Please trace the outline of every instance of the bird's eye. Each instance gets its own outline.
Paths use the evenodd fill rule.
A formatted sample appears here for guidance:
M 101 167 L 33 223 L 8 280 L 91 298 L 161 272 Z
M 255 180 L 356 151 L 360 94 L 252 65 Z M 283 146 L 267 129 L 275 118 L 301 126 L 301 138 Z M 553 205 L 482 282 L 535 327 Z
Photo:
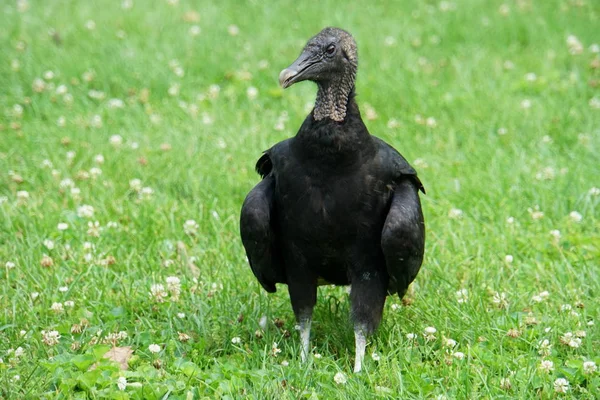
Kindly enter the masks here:
M 328 46 L 326 50 L 327 55 L 331 56 L 332 55 L 334 54 L 336 47 L 335 49 L 335 45 L 332 44 Z

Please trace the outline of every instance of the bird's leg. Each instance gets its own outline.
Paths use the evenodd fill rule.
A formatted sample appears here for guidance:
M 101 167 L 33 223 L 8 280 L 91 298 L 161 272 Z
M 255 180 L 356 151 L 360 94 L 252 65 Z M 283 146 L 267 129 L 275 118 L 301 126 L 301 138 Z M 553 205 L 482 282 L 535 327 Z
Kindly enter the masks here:
M 309 354 L 310 348 L 310 339 L 311 321 L 312 323 L 311 317 L 305 317 L 300 320 L 300 327 L 301 349 L 301 359 L 302 363 L 306 362 Z
M 356 373 L 361 371 L 362 367 L 362 363 L 364 359 L 366 346 L 366 330 L 364 324 L 356 324 L 354 329 L 355 337 L 355 359 L 354 372 Z
M 308 358 L 310 346 L 310 333 L 313 309 L 316 303 L 317 287 L 312 278 L 305 275 L 296 275 L 288 274 L 288 288 L 293 309 L 295 316 L 300 328 L 301 350 L 301 361 L 305 362 Z M 299 272 L 297 268 L 295 272 Z
M 353 280 L 350 296 L 352 315 L 354 322 L 355 344 L 355 361 L 354 372 L 361 371 L 364 359 L 366 347 L 366 337 L 374 332 L 377 328 L 381 320 L 386 296 L 386 277 L 376 271 L 370 272 L 366 271 Z

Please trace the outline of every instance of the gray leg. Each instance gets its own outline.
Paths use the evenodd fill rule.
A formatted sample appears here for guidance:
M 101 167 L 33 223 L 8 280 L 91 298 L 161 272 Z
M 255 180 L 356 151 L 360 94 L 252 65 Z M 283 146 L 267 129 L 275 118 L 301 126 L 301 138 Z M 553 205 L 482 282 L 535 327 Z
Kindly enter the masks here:
M 362 368 L 362 364 L 364 359 L 366 346 L 366 338 L 365 329 L 364 325 L 360 324 L 356 324 L 354 329 L 355 335 L 355 362 L 354 371 L 355 373 L 360 372 Z
M 311 322 L 311 318 L 305 318 L 300 321 L 300 327 L 301 349 L 301 359 L 302 363 L 306 362 L 308 358 L 310 351 L 310 336 Z
M 370 335 L 377 329 L 382 317 L 383 308 L 386 297 L 386 281 L 387 277 L 382 273 L 374 272 L 366 272 L 357 279 L 353 279 L 352 284 L 352 290 L 350 294 L 352 317 L 354 322 L 355 342 L 356 351 L 354 372 L 359 372 L 362 368 L 365 354 L 366 344 L 366 337 Z

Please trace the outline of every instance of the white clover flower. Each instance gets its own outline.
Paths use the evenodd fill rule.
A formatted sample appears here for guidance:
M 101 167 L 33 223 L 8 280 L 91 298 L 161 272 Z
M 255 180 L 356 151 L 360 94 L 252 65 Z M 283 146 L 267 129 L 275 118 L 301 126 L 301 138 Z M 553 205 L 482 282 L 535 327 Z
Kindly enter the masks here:
M 506 293 L 502 292 L 501 293 L 497 292 L 494 292 L 492 300 L 493 303 L 500 308 L 504 308 L 508 306 L 508 302 Z
M 49 168 L 49 169 L 53 168 L 53 162 L 48 159 L 44 159 L 41 164 L 42 168 Z
M 150 295 L 155 301 L 160 303 L 164 302 L 168 294 L 165 290 L 164 286 L 161 284 L 153 284 L 150 289 Z
M 549 373 L 554 370 L 554 363 L 550 360 L 542 360 L 538 368 L 542 371 L 546 373 Z
M 502 390 L 509 390 L 513 387 L 512 386 L 510 379 L 508 377 L 504 377 L 500 379 L 499 385 Z
M 20 118 L 23 114 L 23 106 L 19 105 L 21 104 L 16 104 L 14 105 L 13 106 L 13 115 L 18 118 Z
M 393 303 L 391 306 L 391 308 L 393 311 L 397 311 L 397 310 L 401 309 L 401 305 L 397 303 Z
M 88 205 L 83 205 L 77 208 L 77 215 L 81 218 L 92 218 L 94 215 L 94 209 L 92 206 Z
M 468 300 L 468 290 L 464 288 L 455 292 L 455 295 L 458 303 L 466 303 Z
M 266 328 L 267 324 L 267 318 L 264 314 L 259 320 L 259 327 L 264 330 Z
M 55 249 L 54 248 L 55 246 L 53 241 L 49 239 L 45 239 L 43 242 L 43 245 L 49 250 Z
M 189 30 L 189 34 L 192 36 L 197 36 L 201 33 L 201 29 L 200 26 L 196 25 L 192 25 Z
M 42 340 L 45 344 L 49 346 L 53 346 L 59 343 L 59 338 L 60 340 L 61 336 L 58 331 L 54 330 L 50 331 L 41 331 L 42 336 Z
M 585 330 L 579 330 L 575 332 L 575 336 L 579 338 L 583 338 L 587 336 L 587 334 Z
M 74 182 L 72 179 L 68 178 L 61 180 L 60 184 L 59 182 L 59 186 L 61 189 L 65 189 L 74 187 Z
M 231 343 L 234 344 L 241 344 L 241 338 L 239 337 L 234 337 L 231 339 Z
M 512 255 L 506 255 L 505 258 L 505 262 L 510 264 L 511 263 L 512 263 L 514 259 Z
M 8 269 L 12 269 L 16 267 L 14 266 L 16 266 L 14 262 L 8 261 L 5 263 L 5 267 Z
M 575 337 L 574 336 L 572 333 L 573 332 L 567 332 L 560 337 L 562 343 L 566 344 L 571 340 Z
M 588 192 L 589 195 L 592 196 L 596 196 L 600 195 L 600 188 L 596 187 L 592 187 Z
M 211 84 L 213 85 L 210 85 L 208 90 L 208 94 L 211 99 L 216 99 L 219 95 L 221 89 L 219 85 L 215 84 Z
M 452 208 L 448 213 L 448 217 L 454 219 L 462 218 L 463 214 L 464 214 L 462 210 L 456 208 Z
M 459 360 L 463 360 L 465 356 L 465 354 L 461 352 L 457 352 L 459 351 L 452 353 L 452 357 L 453 357 Z
M 120 391 L 124 391 L 126 389 L 127 385 L 127 379 L 124 377 L 119 377 L 117 380 L 117 386 Z
M 436 339 L 435 334 L 437 331 L 435 327 L 426 327 L 423 334 L 424 338 L 428 341 L 431 341 Z
M 527 99 L 525 99 L 521 101 L 520 105 L 522 109 L 527 109 L 531 108 L 532 104 L 531 100 Z
M 569 382 L 564 378 L 559 378 L 554 381 L 554 388 L 555 392 L 560 393 L 566 393 L 569 389 Z
M 179 296 L 181 292 L 181 286 L 179 277 L 171 276 L 166 278 L 167 286 L 167 288 L 171 294 L 171 300 L 174 301 L 178 300 Z
M 102 170 L 100 168 L 94 167 L 90 169 L 89 173 L 91 177 L 95 179 L 96 178 L 102 174 Z
M 559 230 L 555 229 L 549 232 L 552 237 L 556 240 L 559 240 L 561 237 L 561 232 Z
M 246 92 L 247 96 L 250 100 L 255 100 L 258 95 L 258 89 L 255 87 L 251 86 L 249 86 Z
M 512 217 L 509 217 L 507 218 L 506 223 L 510 225 L 514 224 L 515 220 L 515 218 L 511 216 Z
M 50 310 L 56 313 L 62 313 L 64 310 L 63 304 L 59 302 L 54 302 L 50 308 Z
M 208 113 L 203 113 L 202 118 L 202 120 L 203 124 L 208 125 L 209 125 L 213 124 L 214 120 Z
M 457 343 L 454 339 L 448 338 L 447 337 L 444 341 L 444 346 L 451 348 L 455 347 L 457 344 Z
M 46 82 L 43 80 L 39 78 L 35 78 L 32 84 L 32 89 L 34 92 L 39 93 L 43 92 L 46 88 Z
M 582 216 L 579 212 L 575 211 L 573 211 L 569 213 L 569 217 L 572 221 L 577 222 L 577 223 L 582 221 L 583 217 Z
M 63 293 L 68 291 L 68 287 L 66 286 L 61 286 L 63 287 L 59 287 L 58 289 L 60 292 L 64 292 Z
M 160 345 L 156 344 L 150 344 L 148 348 L 148 349 L 151 353 L 155 353 L 155 354 L 160 352 L 161 350 L 161 349 Z
M 278 348 L 278 344 L 275 342 L 273 342 L 271 352 L 272 355 L 276 357 L 280 352 L 281 354 L 281 350 L 282 349 Z
M 70 300 L 68 300 L 64 302 L 64 306 L 66 307 L 73 308 L 75 304 L 74 301 Z
M 173 84 L 169 87 L 168 92 L 168 94 L 173 97 L 178 95 L 180 91 L 180 85 L 178 84 Z
M 104 156 L 101 154 L 99 154 L 94 157 L 94 162 L 97 164 L 103 164 L 105 161 Z
M 371 354 L 371 358 L 375 361 L 380 361 L 380 355 L 375 352 L 374 352 Z
M 428 162 L 421 158 L 416 158 L 413 163 L 415 166 L 416 167 L 425 169 L 429 167 Z
M 194 220 L 186 220 L 183 226 L 184 232 L 184 233 L 188 235 L 192 236 L 197 234 L 199 228 L 199 224 Z
M 116 134 L 114 135 L 113 135 L 109 138 L 109 142 L 112 146 L 117 147 L 122 145 L 123 143 L 123 139 L 120 135 Z
M 582 44 L 579 40 L 575 35 L 569 35 L 566 41 L 568 49 L 570 54 L 575 55 L 581 54 L 584 50 L 584 48 Z
M 118 98 L 110 98 L 107 103 L 107 107 L 111 109 L 120 109 L 124 107 L 125 105 L 124 101 Z
M 30 295 L 32 299 L 33 300 L 37 299 L 39 296 L 39 292 L 32 292 Z
M 529 212 L 532 219 L 534 220 L 538 220 L 544 217 L 544 213 L 543 212 L 539 210 L 539 206 L 536 205 L 532 210 L 532 208 L 528 208 L 528 212 Z
M 99 237 L 101 230 L 102 230 L 99 221 L 95 221 L 95 222 L 90 221 L 88 222 L 88 226 L 87 235 L 95 237 Z
M 584 374 L 592 374 L 596 372 L 597 370 L 597 366 L 595 362 L 593 361 L 585 361 L 583 364 L 583 368 Z
M 337 372 L 334 376 L 334 382 L 337 384 L 346 384 L 347 380 L 347 378 L 345 374 L 341 372 Z
M 136 192 L 137 192 L 141 191 L 142 187 L 142 181 L 139 179 L 136 178 L 129 181 L 129 183 L 130 189 Z
M 184 314 L 186 313 L 179 312 L 181 313 L 177 313 L 177 317 L 180 319 L 184 319 L 186 315 Z
M 22 347 L 18 347 L 18 348 L 14 350 L 14 356 L 18 358 L 24 355 L 24 349 Z
M 154 190 L 152 188 L 148 187 L 143 187 L 140 192 L 141 197 L 147 199 L 148 199 L 154 194 Z
M 570 311 L 572 310 L 572 306 L 569 304 L 563 304 L 562 306 L 561 304 L 560 310 L 563 312 Z
M 407 340 L 411 341 L 416 339 L 417 338 L 417 334 L 413 333 L 408 333 L 404 336 L 406 336 Z
M 90 121 L 90 126 L 93 128 L 101 128 L 103 125 L 102 117 L 99 115 L 94 115 Z
M 30 197 L 28 192 L 23 190 L 19 191 L 17 191 L 16 196 L 19 201 L 24 201 L 28 199 Z
M 228 27 L 228 31 L 229 35 L 233 36 L 237 36 L 238 35 L 240 31 L 238 26 L 234 25 L 229 25 Z

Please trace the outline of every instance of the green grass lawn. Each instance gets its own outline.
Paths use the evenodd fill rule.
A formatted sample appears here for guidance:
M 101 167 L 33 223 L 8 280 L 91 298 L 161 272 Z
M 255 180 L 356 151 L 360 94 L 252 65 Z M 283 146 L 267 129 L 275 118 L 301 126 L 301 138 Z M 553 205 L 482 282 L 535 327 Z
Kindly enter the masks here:
M 540 399 L 600 397 L 600 303 L 600 3 L 593 0 L 532 1 L 528 0 L 401 1 L 301 2 L 142 0 L 63 1 L 21 0 L 0 4 L 0 359 L 0 399 L 43 398 L 186 399 L 239 398 Z M 245 195 L 259 179 L 252 169 L 262 151 L 296 132 L 314 100 L 316 86 L 304 82 L 284 92 L 277 84 L 278 72 L 295 60 L 306 40 L 327 25 L 343 27 L 354 34 L 359 46 L 358 101 L 370 132 L 393 144 L 416 167 L 428 193 L 422 198 L 428 233 L 425 263 L 407 299 L 388 298 L 380 331 L 369 340 L 364 371 L 353 375 L 354 342 L 345 288 L 321 287 L 313 325 L 313 355 L 306 366 L 299 363 L 299 339 L 285 286 L 272 296 L 262 290 L 249 269 L 238 233 L 238 214 Z

